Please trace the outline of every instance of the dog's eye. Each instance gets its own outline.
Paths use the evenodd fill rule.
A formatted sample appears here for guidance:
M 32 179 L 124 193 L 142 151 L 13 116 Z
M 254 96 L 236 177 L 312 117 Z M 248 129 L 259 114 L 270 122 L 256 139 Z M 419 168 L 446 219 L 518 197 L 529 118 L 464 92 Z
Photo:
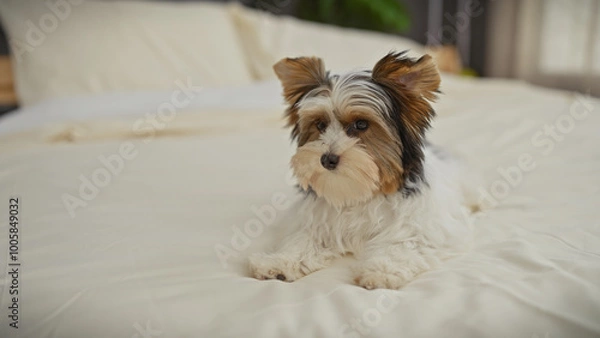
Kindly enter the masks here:
M 359 131 L 363 131 L 367 129 L 369 125 L 367 121 L 365 120 L 358 120 L 354 122 L 353 127 L 355 129 Z
M 324 132 L 325 131 L 327 127 L 327 123 L 326 122 L 321 120 L 316 123 L 317 128 L 320 132 Z

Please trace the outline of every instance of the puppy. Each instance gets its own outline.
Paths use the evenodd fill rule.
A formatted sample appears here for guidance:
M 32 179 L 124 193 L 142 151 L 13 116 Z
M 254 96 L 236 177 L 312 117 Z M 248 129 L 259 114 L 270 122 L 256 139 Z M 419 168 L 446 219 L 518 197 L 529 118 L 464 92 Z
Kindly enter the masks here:
M 321 59 L 314 57 L 286 58 L 275 64 L 274 69 L 283 87 L 283 95 L 289 106 L 286 112 L 287 123 L 292 129 L 292 137 L 297 143 L 297 151 L 291 160 L 291 167 L 305 196 L 293 210 L 293 233 L 286 237 L 275 252 L 252 255 L 249 260 L 251 273 L 257 279 L 276 279 L 291 282 L 325 267 L 338 257 L 352 253 L 357 260 L 354 270 L 354 283 L 367 289 L 384 288 L 399 289 L 420 274 L 437 266 L 444 260 L 466 249 L 470 235 L 470 219 L 467 206 L 471 204 L 469 178 L 462 163 L 442 150 L 425 142 L 425 134 L 435 113 L 430 102 L 436 99 L 441 78 L 431 57 L 426 55 L 418 59 L 411 59 L 403 52 L 385 55 L 371 70 L 353 72 L 342 75 L 329 75 Z

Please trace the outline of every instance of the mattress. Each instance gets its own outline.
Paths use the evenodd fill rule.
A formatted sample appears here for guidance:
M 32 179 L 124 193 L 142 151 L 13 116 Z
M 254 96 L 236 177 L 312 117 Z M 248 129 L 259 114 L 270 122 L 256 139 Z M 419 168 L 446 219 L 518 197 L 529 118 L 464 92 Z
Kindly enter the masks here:
M 421 276 L 400 290 L 365 290 L 352 284 L 349 257 L 293 283 L 250 279 L 245 260 L 249 254 L 270 249 L 278 231 L 285 228 L 285 214 L 301 196 L 297 195 L 287 162 L 294 149 L 281 118 L 283 109 L 278 83 L 270 82 L 234 88 L 204 89 L 194 94 L 185 106 L 166 111 L 172 92 L 119 93 L 46 102 L 17 112 L 0 120 L 0 201 L 3 215 L 0 224 L 0 261 L 5 272 L 0 281 L 0 337 L 488 337 L 600 337 L 600 117 L 600 100 L 583 95 L 545 89 L 513 81 L 464 79 L 446 75 L 443 79 L 441 99 L 435 105 L 438 115 L 428 138 L 433 142 L 464 155 L 485 179 L 479 191 L 485 208 L 476 216 L 473 248 L 467 253 Z

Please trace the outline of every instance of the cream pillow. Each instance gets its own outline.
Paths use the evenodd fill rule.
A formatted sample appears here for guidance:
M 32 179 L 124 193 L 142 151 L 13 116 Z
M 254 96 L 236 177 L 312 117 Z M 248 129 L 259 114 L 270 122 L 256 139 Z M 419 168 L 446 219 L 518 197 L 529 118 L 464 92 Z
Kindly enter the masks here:
M 414 41 L 397 36 L 353 29 L 347 29 L 304 21 L 289 17 L 277 17 L 268 13 L 245 8 L 239 5 L 233 5 L 230 9 L 235 23 L 241 36 L 250 67 L 255 77 L 260 80 L 271 79 L 275 78 L 272 68 L 273 64 L 285 57 L 310 56 L 317 56 L 324 59 L 326 67 L 336 73 L 348 71 L 359 68 L 372 68 L 379 59 L 392 50 L 410 50 L 409 55 L 418 56 L 424 54 L 424 47 Z
M 46 99 L 112 91 L 175 89 L 175 81 L 190 82 L 195 86 L 216 86 L 246 84 L 253 80 L 247 68 L 235 28 L 225 6 L 212 3 L 174 3 L 126 1 L 108 2 L 85 0 L 0 0 L 1 19 L 9 38 L 11 49 L 17 94 L 22 105 L 29 105 Z

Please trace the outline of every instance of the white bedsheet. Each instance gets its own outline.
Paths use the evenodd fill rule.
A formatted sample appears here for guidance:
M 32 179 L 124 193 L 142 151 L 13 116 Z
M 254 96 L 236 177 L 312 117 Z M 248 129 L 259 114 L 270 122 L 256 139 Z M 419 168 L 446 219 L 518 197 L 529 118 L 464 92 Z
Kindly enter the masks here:
M 352 285 L 347 259 L 291 284 L 275 281 L 258 281 L 246 276 L 245 258 L 249 253 L 267 249 L 278 226 L 265 220 L 245 239 L 232 230 L 258 218 L 252 209 L 278 207 L 297 198 L 286 167 L 292 150 L 286 131 L 280 128 L 281 100 L 276 82 L 219 92 L 206 90 L 155 136 L 147 139 L 133 132 L 133 123 L 168 99 L 171 93 L 119 94 L 46 103 L 0 121 L 0 199 L 2 214 L 0 241 L 1 269 L 8 271 L 8 199 L 17 196 L 20 202 L 19 330 L 9 327 L 10 279 L 6 272 L 0 280 L 0 337 L 364 337 L 600 337 L 600 125 L 600 100 L 528 86 L 518 82 L 464 80 L 446 77 L 431 141 L 466 154 L 486 179 L 482 188 L 493 193 L 497 206 L 487 197 L 488 208 L 476 220 L 476 241 L 471 252 L 423 275 L 400 291 L 382 290 L 368 291 Z M 80 186 L 106 166 L 100 158 L 114 159 L 125 143 L 136 156 L 123 162 L 123 168 L 108 176 L 110 181 L 95 192 L 71 217 L 62 200 L 66 193 L 78 198 Z M 520 165 L 528 170 L 512 171 L 512 184 L 497 171 Z M 236 255 L 224 262 L 214 250 L 228 246 Z M 562 123 L 554 136 L 543 136 L 544 126 Z M 277 210 L 278 220 L 286 212 Z

